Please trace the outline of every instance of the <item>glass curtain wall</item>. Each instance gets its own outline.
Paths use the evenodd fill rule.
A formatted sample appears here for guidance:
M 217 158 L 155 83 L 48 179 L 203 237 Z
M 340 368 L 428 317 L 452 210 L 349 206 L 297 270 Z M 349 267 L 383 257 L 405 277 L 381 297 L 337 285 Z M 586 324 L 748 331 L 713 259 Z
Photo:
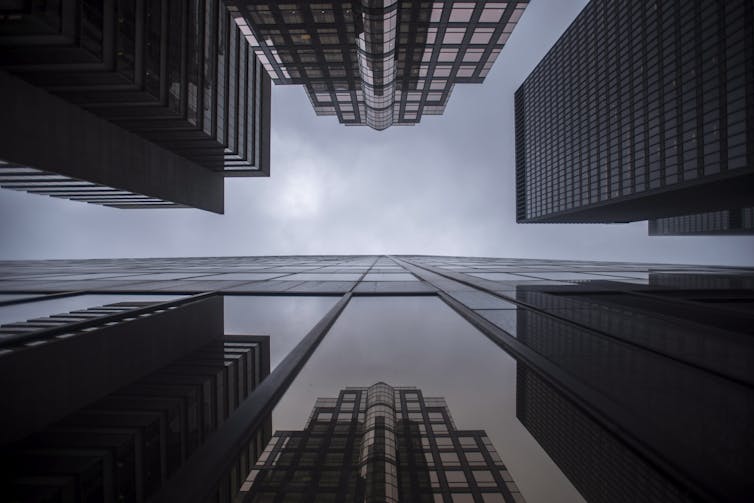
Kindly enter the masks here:
M 416 386 L 428 397 L 444 397 L 458 429 L 485 431 L 526 501 L 654 501 L 745 500 L 754 495 L 747 467 L 754 466 L 751 426 L 754 422 L 754 346 L 750 341 L 754 317 L 754 269 L 678 265 L 423 256 L 306 256 L 15 262 L 0 262 L 0 309 L 30 309 L 45 302 L 74 302 L 101 297 L 223 295 L 226 333 L 269 337 L 271 373 L 238 409 L 241 418 L 271 413 L 273 432 L 303 430 L 319 398 L 334 397 L 347 387 L 367 388 L 381 381 L 394 387 Z M 453 455 L 426 458 L 439 484 L 449 485 L 445 472 L 451 472 L 458 492 L 471 480 L 460 476 Z M 228 443 L 249 442 L 242 428 L 227 435 Z M 440 496 L 437 501 L 478 501 L 459 494 Z M 241 473 L 227 492 L 236 494 L 246 476 Z M 443 427 L 427 415 L 425 430 Z M 177 475 L 193 470 L 191 460 Z

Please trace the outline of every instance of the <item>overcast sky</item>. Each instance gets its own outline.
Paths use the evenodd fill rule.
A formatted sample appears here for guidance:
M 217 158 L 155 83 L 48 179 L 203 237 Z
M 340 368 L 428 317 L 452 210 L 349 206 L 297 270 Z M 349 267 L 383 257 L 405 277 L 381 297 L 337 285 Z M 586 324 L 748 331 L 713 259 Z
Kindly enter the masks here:
M 515 185 L 513 93 L 586 3 L 585 0 L 532 0 L 484 84 L 456 85 L 443 116 L 428 116 L 416 127 L 392 127 L 380 133 L 365 127 L 344 127 L 333 117 L 316 117 L 300 85 L 273 87 L 271 178 L 227 179 L 225 216 L 192 209 L 120 210 L 0 189 L 0 259 L 309 254 L 421 253 L 419 254 L 647 261 L 743 265 L 754 265 L 754 237 L 648 237 L 646 222 L 610 225 L 540 224 L 515 224 Z

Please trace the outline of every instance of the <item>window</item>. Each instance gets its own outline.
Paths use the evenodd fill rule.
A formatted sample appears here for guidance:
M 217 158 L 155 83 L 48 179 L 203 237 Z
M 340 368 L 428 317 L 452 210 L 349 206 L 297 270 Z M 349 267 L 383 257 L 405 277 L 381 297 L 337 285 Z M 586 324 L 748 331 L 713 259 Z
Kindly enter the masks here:
M 438 61 L 445 62 L 450 62 L 455 60 L 458 54 L 458 49 L 442 48 L 438 57 Z
M 473 44 L 488 44 L 490 41 L 495 29 L 489 28 L 477 28 L 472 35 L 470 43 Z
M 446 30 L 443 40 L 443 44 L 462 44 L 464 36 L 466 32 L 466 28 L 453 28 L 449 27 Z
M 487 471 L 473 470 L 472 473 L 477 485 L 480 487 L 496 487 L 497 485 L 495 481 L 493 473 Z
M 450 16 L 450 22 L 466 22 L 470 21 L 473 13 L 473 9 L 475 4 L 471 2 L 455 2 L 451 11 Z
M 460 461 L 458 455 L 454 452 L 441 452 L 440 457 L 441 461 L 444 466 L 460 466 Z
M 481 22 L 492 22 L 496 23 L 500 21 L 503 15 L 506 4 L 504 3 L 487 3 L 481 14 L 480 19 Z
M 445 474 L 449 487 L 453 488 L 456 487 L 468 487 L 468 483 L 465 475 L 463 471 L 445 471 Z M 473 498 L 469 501 L 473 502 Z

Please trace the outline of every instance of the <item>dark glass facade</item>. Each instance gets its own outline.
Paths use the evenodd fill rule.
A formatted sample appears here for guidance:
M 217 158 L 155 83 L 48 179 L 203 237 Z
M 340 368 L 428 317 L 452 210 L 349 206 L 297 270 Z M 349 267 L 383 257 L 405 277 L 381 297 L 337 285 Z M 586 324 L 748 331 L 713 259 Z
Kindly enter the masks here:
M 649 234 L 657 236 L 662 235 L 749 235 L 754 234 L 754 207 L 725 210 L 674 217 L 660 218 L 649 221 Z
M 469 2 L 409 2 L 401 0 L 317 2 L 279 2 L 238 0 L 231 2 L 238 22 L 261 62 L 276 84 L 303 84 L 317 115 L 336 115 L 341 123 L 348 125 L 367 125 L 379 131 L 393 125 L 412 125 L 420 122 L 422 115 L 442 115 L 455 83 L 482 83 L 527 5 L 528 1 L 492 2 L 484 0 Z
M 400 501 L 427 502 L 445 501 L 520 502 L 524 500 L 510 474 L 483 430 L 457 430 L 444 398 L 423 397 L 421 390 L 413 387 L 393 387 L 384 383 L 377 383 L 367 388 L 350 387 L 340 391 L 338 398 L 318 398 L 304 431 L 277 431 L 254 467 L 242 489 L 245 502 L 284 500 L 302 500 L 396 502 Z
M 167 301 L 141 300 L 135 299 L 0 326 L 2 341 L 3 395 L 10 410 L 3 419 L 3 446 L 1 450 L 3 495 L 17 501 L 143 501 L 155 497 L 200 447 L 226 428 L 225 424 L 270 372 L 269 336 L 222 335 L 222 303 L 219 298 L 191 297 Z M 237 488 L 270 438 L 271 427 L 269 414 L 239 448 L 227 453 L 230 465 L 219 479 L 210 482 L 212 492 L 218 501 L 229 501 L 231 488 Z M 53 376 L 41 369 L 55 369 Z M 39 369 L 30 376 L 29 368 Z
M 404 501 L 514 501 L 518 498 L 551 500 L 562 494 L 575 501 L 749 501 L 754 495 L 749 469 L 754 464 L 751 426 L 754 422 L 754 346 L 750 340 L 754 317 L 754 270 L 743 268 L 635 263 L 420 256 L 294 256 L 1 262 L 0 270 L 0 371 L 5 410 L 1 416 L 2 450 L 13 462 L 35 442 L 58 442 L 51 432 L 85 424 L 102 449 L 128 454 L 123 438 L 108 427 L 147 436 L 156 415 L 168 418 L 192 395 L 183 384 L 153 400 L 176 375 L 205 390 L 204 377 L 224 367 L 222 386 L 214 380 L 218 401 L 201 407 L 207 425 L 212 414 L 225 420 L 179 464 L 154 492 L 154 501 L 200 501 L 214 496 L 226 501 L 251 488 L 251 478 L 270 490 L 313 491 L 317 486 L 331 497 L 357 495 Z M 240 365 L 251 359 L 229 334 L 268 334 L 271 371 L 254 388 L 244 387 Z M 379 396 L 394 395 L 375 404 L 374 430 L 370 421 L 369 385 L 379 378 L 424 381 L 415 389 L 380 385 Z M 186 445 L 199 423 L 164 438 L 165 445 Z M 79 457 L 82 480 L 95 480 L 104 469 Z M 361 469 L 371 463 L 384 470 L 370 482 Z M 304 422 L 317 396 L 339 397 L 318 401 L 306 427 Z M 447 407 L 459 422 L 479 430 L 456 429 Z M 257 463 L 247 448 L 255 441 L 255 455 L 268 448 Z M 492 454 L 491 442 L 503 453 L 504 465 Z M 65 449 L 84 449 L 82 436 Z M 385 446 L 395 446 L 396 455 L 381 457 Z M 116 422 L 107 411 L 129 411 Z M 171 297 L 159 300 L 131 297 L 157 294 Z M 259 431 L 279 432 L 260 441 Z
M 682 1 L 592 0 L 516 92 L 516 167 L 517 221 L 523 223 L 623 222 L 679 216 L 751 206 L 754 183 L 754 77 L 754 49 L 752 33 L 754 10 L 750 1 L 738 0 L 722 2 Z
M 269 176 L 270 82 L 225 5 L 220 0 L 97 3 L 80 0 L 65 0 L 53 6 L 31 2 L 14 3 L 0 9 L 0 69 L 12 73 L 35 86 L 118 126 L 109 139 L 113 144 L 106 147 L 116 156 L 128 131 L 147 141 L 145 149 L 158 147 L 178 156 L 187 164 L 226 176 Z M 126 193 L 100 193 L 86 201 L 121 207 L 177 204 L 181 201 L 126 201 Z M 64 152 L 58 169 L 48 169 L 70 178 L 101 183 L 102 174 L 96 172 L 89 178 L 76 176 L 65 164 L 77 164 L 78 158 L 71 152 Z M 48 167 L 26 163 L 24 159 L 0 151 L 0 157 L 9 163 L 44 170 Z M 126 187 L 112 179 L 106 186 L 123 191 Z M 148 197 L 156 194 L 131 191 Z
M 153 497 L 195 450 L 209 438 L 258 384 L 265 375 L 261 369 L 266 360 L 263 352 L 264 338 L 226 336 L 220 341 L 211 343 L 68 416 L 46 429 L 29 436 L 12 448 L 13 466 L 9 468 L 10 487 L 4 487 L 22 500 L 70 495 L 77 501 L 141 501 Z M 233 468 L 219 485 L 237 487 L 269 438 L 272 427 L 268 424 L 242 450 Z
M 748 401 L 754 376 L 747 367 L 754 357 L 745 335 L 752 316 L 749 308 L 737 306 L 731 292 L 664 290 L 662 278 L 653 279 L 650 273 L 649 287 L 617 288 L 609 283 L 587 282 L 579 286 L 519 287 L 516 296 L 534 309 L 518 311 L 517 339 L 577 382 L 547 380 L 541 366 L 519 362 L 517 389 L 517 416 L 588 501 L 637 501 L 740 500 L 751 489 L 742 476 L 754 459 L 739 439 L 745 437 L 754 409 Z M 638 441 L 627 445 L 610 436 L 610 429 L 620 429 Z M 691 276 L 676 278 L 689 289 L 702 278 Z M 640 454 L 653 450 L 657 457 L 650 462 Z M 601 415 L 611 417 L 607 424 L 594 420 Z M 582 409 L 584 402 L 593 408 L 591 416 Z M 667 477 L 672 473 L 684 482 Z

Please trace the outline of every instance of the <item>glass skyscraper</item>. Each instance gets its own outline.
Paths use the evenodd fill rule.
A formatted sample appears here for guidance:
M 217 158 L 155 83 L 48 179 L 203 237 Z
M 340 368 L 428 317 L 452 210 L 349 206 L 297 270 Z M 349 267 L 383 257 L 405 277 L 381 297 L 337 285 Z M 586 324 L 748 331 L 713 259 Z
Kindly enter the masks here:
M 222 213 L 224 176 L 269 176 L 270 80 L 221 0 L 174 2 L 89 2 L 82 0 L 64 0 L 60 2 L 13 2 L 0 7 L 0 72 L 6 125 L 0 136 L 0 185 L 7 188 L 122 208 L 191 206 Z M 44 138 L 45 149 L 37 148 Z
M 754 103 L 754 37 L 754 9 L 748 0 L 733 0 L 724 2 L 686 1 L 592 0 L 515 93 L 517 222 L 524 223 L 608 223 L 676 217 L 749 207 L 754 203 L 754 130 L 752 126 Z
M 492 2 L 485 0 L 466 2 L 444 2 L 389 0 L 362 0 L 327 2 L 282 2 L 233 0 L 231 9 L 260 61 L 276 84 L 303 84 L 317 115 L 336 115 L 341 123 L 348 125 L 364 125 L 381 130 L 393 125 L 412 125 L 420 122 L 422 115 L 442 115 L 455 83 L 482 83 L 529 1 Z
M 357 490 L 356 468 L 370 463 L 369 448 L 369 386 L 381 382 L 415 384 L 417 389 L 391 388 L 393 400 L 379 404 L 381 425 L 394 416 L 397 458 L 385 458 L 385 474 L 395 471 L 399 500 L 420 501 L 431 493 L 436 501 L 516 501 L 511 478 L 525 500 L 652 501 L 747 501 L 754 496 L 749 470 L 754 463 L 751 429 L 754 419 L 753 270 L 745 268 L 632 263 L 423 256 L 293 256 L 0 262 L 0 368 L 4 413 L 0 416 L 2 484 L 21 494 L 55 494 L 73 501 L 83 494 L 149 494 L 154 501 L 230 501 L 238 496 L 254 465 L 271 485 L 279 482 L 276 472 L 311 488 L 316 480 L 345 495 Z M 317 445 L 295 444 L 294 438 L 317 438 Z M 498 449 L 506 464 L 499 464 L 485 438 Z M 326 443 L 344 446 L 328 453 Z M 146 442 L 158 442 L 161 448 L 147 449 Z

